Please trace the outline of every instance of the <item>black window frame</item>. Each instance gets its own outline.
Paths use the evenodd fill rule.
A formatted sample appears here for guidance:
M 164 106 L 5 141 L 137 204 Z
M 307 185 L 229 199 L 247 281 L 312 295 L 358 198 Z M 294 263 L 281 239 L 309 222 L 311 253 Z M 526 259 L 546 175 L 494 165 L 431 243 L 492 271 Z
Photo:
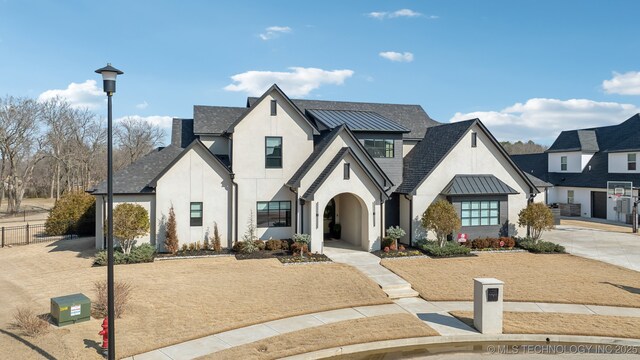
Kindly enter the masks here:
M 471 137 L 471 147 L 473 147 L 473 148 L 477 147 L 477 134 L 476 132 L 472 132 Z
M 637 170 L 637 157 L 636 153 L 628 153 L 627 156 L 627 170 L 629 171 L 633 171 Z M 630 157 L 632 156 L 633 154 L 633 161 L 631 161 Z
M 190 226 L 194 227 L 197 226 L 202 226 L 203 224 L 203 203 L 201 202 L 190 202 Z M 194 217 L 193 215 L 193 211 L 201 213 L 199 217 Z M 195 205 L 199 205 L 199 210 L 194 210 L 193 207 Z
M 344 173 L 344 180 L 349 180 L 350 178 L 350 163 L 345 163 L 343 167 Z
M 280 136 L 265 136 L 265 168 L 274 169 L 281 169 L 283 161 L 283 138 Z M 270 155 L 269 152 L 270 147 L 268 146 L 269 139 L 279 139 L 280 147 L 280 152 L 279 156 L 277 155 Z M 277 163 L 270 163 L 270 159 L 272 162 L 275 160 L 279 160 Z M 275 150 L 278 147 L 271 147 Z
M 256 204 L 256 226 L 259 228 L 282 227 L 291 227 L 291 219 L 292 215 L 291 208 L 291 201 L 258 201 Z M 283 207 L 282 204 L 288 204 Z M 278 221 L 271 221 L 275 219 Z M 266 210 L 264 207 L 266 204 Z
M 561 156 L 560 159 L 560 170 L 563 171 L 567 171 L 568 167 L 568 157 L 566 156 Z M 563 164 L 563 159 L 565 160 Z
M 395 141 L 392 139 L 374 139 L 368 138 L 363 140 L 363 145 L 368 153 L 374 158 L 395 158 Z M 373 145 L 368 144 L 368 142 L 373 142 Z
M 277 100 L 271 100 L 270 105 L 270 115 L 272 116 L 276 116 L 277 114 Z

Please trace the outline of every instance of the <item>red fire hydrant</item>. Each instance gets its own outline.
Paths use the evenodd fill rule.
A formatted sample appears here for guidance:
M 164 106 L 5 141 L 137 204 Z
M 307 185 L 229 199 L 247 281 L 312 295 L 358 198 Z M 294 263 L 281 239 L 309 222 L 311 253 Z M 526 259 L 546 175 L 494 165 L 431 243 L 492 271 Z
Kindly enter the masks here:
M 103 336 L 103 342 L 101 347 L 102 349 L 103 354 L 106 356 L 108 352 L 109 333 L 108 328 L 108 320 L 105 316 L 105 318 L 101 326 L 103 330 L 98 333 L 98 334 Z

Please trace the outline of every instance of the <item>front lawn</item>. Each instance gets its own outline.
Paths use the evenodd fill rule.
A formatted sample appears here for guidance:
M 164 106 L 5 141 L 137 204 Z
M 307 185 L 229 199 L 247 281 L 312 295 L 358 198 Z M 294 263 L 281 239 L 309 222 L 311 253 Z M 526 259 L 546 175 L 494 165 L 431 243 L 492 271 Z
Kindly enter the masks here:
M 382 260 L 382 265 L 407 280 L 424 299 L 436 301 L 473 301 L 473 278 L 484 277 L 493 277 L 505 282 L 504 293 L 504 301 L 566 303 L 640 307 L 640 273 L 610 264 L 565 254 L 545 255 L 526 253 L 480 253 L 476 257 L 441 259 L 418 258 L 401 261 Z
M 271 320 L 309 313 L 347 307 L 391 303 L 379 286 L 353 268 L 342 264 L 328 263 L 321 266 L 285 266 L 275 259 L 241 261 L 228 257 L 181 259 L 140 264 L 120 265 L 115 267 L 116 279 L 127 281 L 133 285 L 130 309 L 116 323 L 118 357 L 124 357 L 223 331 Z M 17 358 L 102 359 L 96 348 L 101 340 L 99 335 L 101 319 L 94 319 L 85 323 L 52 329 L 49 334 L 36 338 L 25 337 L 9 326 L 14 308 L 18 305 L 32 305 L 38 313 L 49 312 L 50 297 L 79 293 L 94 298 L 93 283 L 97 280 L 106 278 L 106 267 L 92 267 L 94 238 L 84 238 L 47 244 L 37 244 L 0 250 L 0 335 L 0 359 Z

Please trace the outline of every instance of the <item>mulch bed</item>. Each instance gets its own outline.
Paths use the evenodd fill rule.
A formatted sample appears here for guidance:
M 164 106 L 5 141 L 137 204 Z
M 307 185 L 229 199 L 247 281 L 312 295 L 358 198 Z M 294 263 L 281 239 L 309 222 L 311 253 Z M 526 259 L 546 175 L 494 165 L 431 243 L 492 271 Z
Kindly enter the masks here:
M 402 258 L 420 256 L 426 256 L 420 249 L 408 246 L 405 246 L 405 251 L 395 250 L 390 250 L 389 252 L 385 252 L 381 250 L 372 251 L 371 253 L 376 256 L 382 259 L 389 258 Z
M 237 260 L 260 259 L 264 259 L 275 258 L 284 264 L 310 263 L 319 262 L 328 262 L 333 261 L 324 254 L 307 254 L 302 257 L 298 255 L 292 255 L 290 251 L 280 250 L 260 250 L 252 253 L 244 254 L 238 253 L 234 254 Z
M 216 252 L 212 250 L 200 250 L 188 251 L 190 250 L 184 251 L 180 250 L 174 254 L 168 253 L 158 253 L 155 255 L 156 259 L 164 260 L 165 259 L 174 258 L 197 257 L 209 256 L 224 255 L 228 255 L 233 254 L 227 249 L 223 248 L 220 252 Z

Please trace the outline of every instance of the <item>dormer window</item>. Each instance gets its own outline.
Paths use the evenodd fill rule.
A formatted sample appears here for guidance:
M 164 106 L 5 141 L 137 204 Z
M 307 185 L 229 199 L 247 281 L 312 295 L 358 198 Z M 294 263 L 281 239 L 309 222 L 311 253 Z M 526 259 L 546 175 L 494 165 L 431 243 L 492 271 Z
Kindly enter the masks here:
M 271 108 L 270 112 L 271 116 L 276 116 L 277 114 L 277 100 L 271 100 L 270 106 L 271 104 L 270 110 Z
M 634 153 L 629 153 L 631 154 L 627 154 L 627 170 L 631 171 L 635 171 L 637 169 L 636 164 L 636 154 Z
M 561 156 L 560 161 L 561 165 L 560 167 L 561 171 L 567 171 L 567 156 Z

